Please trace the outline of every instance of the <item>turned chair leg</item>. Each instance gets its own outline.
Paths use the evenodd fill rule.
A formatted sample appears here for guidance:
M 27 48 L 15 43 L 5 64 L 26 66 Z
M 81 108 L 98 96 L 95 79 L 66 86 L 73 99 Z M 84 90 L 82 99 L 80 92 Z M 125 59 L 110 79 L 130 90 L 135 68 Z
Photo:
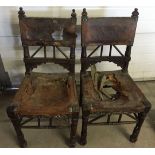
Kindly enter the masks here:
M 82 91 L 83 93 L 82 82 L 82 73 L 80 71 L 80 95 L 79 102 L 79 106 L 82 107 L 82 100 L 83 96 Z
M 130 141 L 133 143 L 137 141 L 138 137 L 139 134 L 143 123 L 145 119 L 147 114 L 149 111 L 151 107 L 152 106 L 145 108 L 145 111 L 144 112 L 140 112 L 138 115 L 138 121 L 135 127 L 131 136 L 130 137 Z
M 88 124 L 89 114 L 88 112 L 83 112 L 82 121 L 82 128 L 81 135 L 80 144 L 82 145 L 86 145 L 87 141 L 87 128 Z
M 139 133 L 140 133 L 140 130 L 145 119 L 145 115 L 147 115 L 143 112 L 142 112 L 138 114 L 138 121 L 135 127 L 131 136 L 130 137 L 130 141 L 133 142 L 133 143 L 137 141 Z
M 77 131 L 77 127 L 79 115 L 79 113 L 73 113 L 72 116 L 71 125 L 70 138 L 70 147 L 75 147 L 77 139 L 76 135 Z
M 7 109 L 7 114 L 11 121 L 13 125 L 16 132 L 18 141 L 21 148 L 22 147 L 23 148 L 27 146 L 27 143 L 25 139 L 24 140 L 24 136 L 21 130 L 19 117 L 16 115 L 14 109 L 15 111 L 15 106 L 9 106 Z

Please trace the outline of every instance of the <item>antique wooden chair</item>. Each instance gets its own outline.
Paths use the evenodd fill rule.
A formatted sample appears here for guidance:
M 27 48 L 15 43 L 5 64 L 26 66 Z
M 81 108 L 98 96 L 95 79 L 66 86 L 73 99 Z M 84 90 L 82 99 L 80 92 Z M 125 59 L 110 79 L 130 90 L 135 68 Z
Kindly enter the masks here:
M 87 125 L 108 125 L 137 123 L 130 137 L 130 142 L 136 142 L 140 130 L 145 118 L 151 107 L 151 105 L 139 88 L 136 85 L 128 73 L 128 65 L 131 58 L 130 55 L 134 40 L 135 33 L 139 14 L 137 9 L 134 10 L 131 17 L 110 17 L 92 18 L 88 18 L 87 14 L 86 9 L 83 9 L 81 23 L 81 38 L 82 42 L 81 65 L 81 88 L 82 122 L 81 141 L 81 145 L 85 145 L 87 142 Z M 111 80 L 112 84 L 113 82 L 112 88 L 116 89 L 119 93 L 118 98 L 114 99 L 110 99 L 103 95 L 103 99 L 100 98 L 97 90 L 99 86 L 96 83 L 96 88 L 92 77 L 91 76 L 91 72 L 86 71 L 89 67 L 97 63 L 97 62 L 107 61 L 112 62 L 121 68 L 121 70 L 100 72 L 97 71 L 98 77 L 106 76 L 106 80 Z M 89 55 L 87 50 L 89 46 L 97 46 Z M 108 55 L 104 54 L 103 46 L 109 46 L 109 51 Z M 124 53 L 119 49 L 120 45 L 127 47 Z M 96 53 L 97 56 L 92 55 L 101 47 L 100 53 Z M 119 53 L 114 55 L 113 49 Z M 114 78 L 110 79 L 110 76 Z
M 74 8 L 72 11 L 71 18 L 50 18 L 30 17 L 26 17 L 25 13 L 21 7 L 18 13 L 20 30 L 21 34 L 21 39 L 24 52 L 24 59 L 26 70 L 25 76 L 23 81 L 17 93 L 16 94 L 12 104 L 7 108 L 7 113 L 15 129 L 19 143 L 20 147 L 26 147 L 27 143 L 22 132 L 21 128 L 40 128 L 38 129 L 46 128 L 69 127 L 71 128 L 70 133 L 70 146 L 74 148 L 76 141 L 76 132 L 78 120 L 79 112 L 78 99 L 77 99 L 75 79 L 75 56 L 76 34 L 76 14 Z M 33 69 L 39 65 L 52 62 L 58 64 L 62 66 L 70 72 L 67 73 L 44 73 L 32 72 Z M 46 53 L 47 46 L 51 46 L 53 50 L 53 57 L 48 57 Z M 62 119 L 68 122 L 55 125 L 54 126 L 53 119 L 61 120 Z M 69 49 L 70 53 L 70 57 L 66 55 L 60 47 L 65 47 Z M 39 47 L 31 56 L 30 49 L 31 45 L 32 47 L 38 46 Z M 40 50 L 42 47 L 44 56 L 42 57 L 36 57 L 36 55 Z M 64 58 L 57 58 L 57 52 L 60 52 Z M 43 120 L 48 120 L 47 125 L 43 125 Z M 38 122 L 34 124 L 35 120 Z

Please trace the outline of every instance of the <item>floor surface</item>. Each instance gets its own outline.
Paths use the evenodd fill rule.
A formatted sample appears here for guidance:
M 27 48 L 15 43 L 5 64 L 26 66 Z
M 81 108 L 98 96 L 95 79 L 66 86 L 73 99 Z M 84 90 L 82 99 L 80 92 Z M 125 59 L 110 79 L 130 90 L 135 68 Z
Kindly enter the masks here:
M 88 137 L 87 141 L 88 141 L 87 145 L 83 146 L 81 146 L 78 142 L 76 146 L 76 147 L 93 148 L 140 148 L 155 147 L 155 81 L 151 81 L 147 82 L 137 82 L 137 84 L 141 89 L 148 99 L 152 104 L 152 108 L 145 121 L 142 127 L 139 137 L 138 141 L 136 143 L 132 143 L 128 140 L 130 135 L 132 132 L 134 125 L 135 124 L 131 125 L 105 126 L 89 126 L 88 131 Z M 33 129 L 23 129 L 24 134 L 26 139 L 28 143 L 28 147 L 33 148 L 41 148 L 39 147 L 46 148 L 61 148 L 68 147 L 66 144 L 68 140 L 69 136 L 69 130 L 67 129 L 37 129 L 39 130 Z M 0 95 L 0 147 L 3 148 L 17 148 L 19 147 L 17 141 L 15 132 L 11 123 L 8 118 L 6 114 L 6 107 L 8 106 L 12 99 L 13 95 Z M 81 128 L 81 121 L 80 119 L 78 126 L 78 137 L 79 139 Z

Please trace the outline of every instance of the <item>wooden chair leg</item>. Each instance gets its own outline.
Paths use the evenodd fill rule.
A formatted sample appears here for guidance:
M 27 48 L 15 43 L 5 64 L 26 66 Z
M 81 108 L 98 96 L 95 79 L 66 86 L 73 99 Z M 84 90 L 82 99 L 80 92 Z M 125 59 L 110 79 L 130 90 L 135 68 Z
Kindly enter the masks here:
M 140 133 L 141 128 L 146 116 L 149 111 L 151 107 L 152 106 L 145 108 L 145 111 L 144 112 L 140 112 L 138 115 L 138 121 L 135 127 L 131 136 L 130 137 L 130 141 L 133 143 L 137 141 L 139 133 Z
M 141 113 L 139 113 L 138 116 L 138 121 L 135 127 L 131 136 L 130 137 L 130 141 L 134 143 L 135 141 L 136 143 L 140 130 L 142 125 L 145 119 L 145 113 L 143 112 Z
M 18 140 L 20 147 L 24 148 L 25 147 L 27 146 L 27 143 L 25 139 L 24 140 L 24 136 L 21 130 L 19 118 L 15 113 L 15 106 L 9 106 L 7 109 L 7 114 L 11 121 L 13 125 L 17 135 Z
M 89 113 L 87 112 L 83 112 L 82 117 L 82 128 L 81 135 L 80 144 L 82 145 L 86 145 L 87 141 L 87 128 L 89 116 Z
M 73 113 L 72 116 L 71 128 L 70 135 L 70 147 L 75 147 L 77 139 L 76 135 L 77 131 L 77 127 L 79 115 L 79 113 Z
M 80 95 L 79 106 L 82 107 L 82 100 L 83 96 L 82 91 L 83 93 L 82 84 L 82 73 L 80 71 Z

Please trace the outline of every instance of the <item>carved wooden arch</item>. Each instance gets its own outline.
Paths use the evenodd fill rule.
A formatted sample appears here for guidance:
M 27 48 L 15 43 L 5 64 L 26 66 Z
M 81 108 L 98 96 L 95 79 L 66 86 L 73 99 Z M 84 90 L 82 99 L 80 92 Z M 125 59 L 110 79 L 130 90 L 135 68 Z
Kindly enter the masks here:
M 125 66 L 125 64 L 129 62 L 130 60 L 131 59 L 126 57 L 125 59 L 119 56 L 112 56 L 114 57 L 104 56 L 106 57 L 101 57 L 87 58 L 89 59 L 85 58 L 81 59 L 81 63 L 83 67 L 83 71 L 85 71 L 92 65 L 96 65 L 94 64 L 106 61 L 115 63 L 115 64 L 123 69 Z
M 63 59 L 65 60 L 60 59 L 50 60 L 50 59 L 45 61 L 43 60 L 36 62 L 38 61 L 34 62 L 36 61 L 32 62 L 32 61 L 28 59 L 24 59 L 26 70 L 26 74 L 30 74 L 30 73 L 33 69 L 38 67 L 39 65 L 48 63 L 52 63 L 57 64 L 68 70 L 69 72 L 74 73 L 75 64 L 75 60 L 67 60 Z

